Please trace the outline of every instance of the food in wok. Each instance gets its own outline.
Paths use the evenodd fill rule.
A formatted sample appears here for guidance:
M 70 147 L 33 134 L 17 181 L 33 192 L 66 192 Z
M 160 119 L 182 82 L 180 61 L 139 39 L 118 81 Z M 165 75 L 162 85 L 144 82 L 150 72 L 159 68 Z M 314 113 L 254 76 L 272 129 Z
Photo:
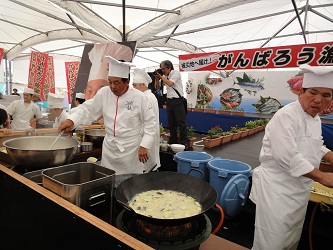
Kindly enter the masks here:
M 198 86 L 197 99 L 197 105 L 195 105 L 199 108 L 202 108 L 209 104 L 212 100 L 213 99 L 213 95 L 211 91 L 208 87 L 203 84 L 199 84 Z
M 129 205 L 136 213 L 141 214 L 148 217 L 160 219 L 175 219 L 194 216 L 200 213 L 202 209 L 202 205 L 192 197 L 180 192 L 169 190 L 160 190 L 152 190 L 139 193 L 130 200 Z

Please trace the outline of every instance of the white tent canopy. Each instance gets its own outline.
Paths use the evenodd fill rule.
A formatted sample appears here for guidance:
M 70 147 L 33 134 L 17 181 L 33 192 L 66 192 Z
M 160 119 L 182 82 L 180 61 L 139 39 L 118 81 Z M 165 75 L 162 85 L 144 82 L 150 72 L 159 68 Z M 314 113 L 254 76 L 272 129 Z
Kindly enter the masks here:
M 80 60 L 84 45 L 88 43 L 106 43 L 112 41 L 137 41 L 137 52 L 133 62 L 139 68 L 157 67 L 161 61 L 166 59 L 171 60 L 174 64 L 178 64 L 178 55 L 186 53 L 215 52 L 254 48 L 333 41 L 333 0 L 183 0 L 171 1 L 149 0 L 116 0 L 112 1 L 68 0 L 0 0 L 0 48 L 5 48 L 5 58 L 10 61 L 28 59 L 31 51 L 43 52 L 53 56 L 55 60 Z

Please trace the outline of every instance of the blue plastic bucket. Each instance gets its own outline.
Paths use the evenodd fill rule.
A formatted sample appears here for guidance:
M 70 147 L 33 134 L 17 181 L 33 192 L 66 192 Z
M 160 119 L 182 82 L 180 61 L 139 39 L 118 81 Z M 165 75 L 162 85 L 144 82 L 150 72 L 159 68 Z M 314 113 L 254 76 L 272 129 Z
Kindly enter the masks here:
M 252 176 L 252 168 L 248 164 L 238 161 L 226 159 L 216 158 L 215 158 L 207 163 L 207 167 L 209 168 L 209 183 L 214 187 L 217 192 L 218 196 L 218 201 L 220 200 L 222 192 L 224 188 L 230 179 L 234 176 L 240 174 L 242 174 L 248 177 Z
M 177 172 L 178 172 L 191 175 L 200 179 L 202 179 L 208 182 L 209 182 L 209 170 L 207 167 L 207 163 L 214 158 L 210 155 L 204 152 L 185 151 L 183 152 L 179 152 L 174 155 L 174 159 L 177 163 Z

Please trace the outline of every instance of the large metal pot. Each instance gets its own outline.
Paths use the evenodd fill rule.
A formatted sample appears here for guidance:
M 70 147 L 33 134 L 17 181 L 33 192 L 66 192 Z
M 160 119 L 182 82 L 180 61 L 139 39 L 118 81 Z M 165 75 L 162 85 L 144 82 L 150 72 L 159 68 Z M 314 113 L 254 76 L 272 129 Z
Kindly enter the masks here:
M 163 223 L 178 222 L 181 220 L 189 220 L 204 213 L 216 203 L 217 198 L 217 194 L 214 188 L 208 183 L 190 175 L 174 172 L 162 171 L 164 172 L 154 172 L 137 175 L 125 180 L 118 185 L 115 195 L 116 200 L 126 208 L 145 220 L 149 220 L 158 221 Z M 201 204 L 202 208 L 201 213 L 197 215 L 189 217 L 177 219 L 161 219 L 151 218 L 137 213 L 128 206 L 129 202 L 136 194 L 147 191 L 158 189 L 163 189 L 181 192 L 196 199 Z
M 77 145 L 76 141 L 70 138 L 66 137 L 60 137 L 56 143 L 51 150 L 48 149 L 55 140 L 57 136 L 30 136 L 28 137 L 20 137 L 7 140 L 3 144 L 6 148 L 8 154 L 16 165 L 20 165 L 28 168 L 31 170 L 37 170 L 48 167 L 53 167 L 63 165 L 69 163 L 73 157 L 75 153 Z
M 85 137 L 88 142 L 93 142 L 94 146 L 102 146 L 103 141 L 106 134 L 106 133 L 105 129 L 89 129 L 85 131 Z

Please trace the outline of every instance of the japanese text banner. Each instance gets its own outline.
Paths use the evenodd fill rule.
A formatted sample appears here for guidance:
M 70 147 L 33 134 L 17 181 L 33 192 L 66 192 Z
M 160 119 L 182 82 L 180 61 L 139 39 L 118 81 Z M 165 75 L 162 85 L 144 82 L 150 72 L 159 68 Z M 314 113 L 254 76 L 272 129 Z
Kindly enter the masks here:
M 309 64 L 313 66 L 326 65 L 333 65 L 333 42 L 326 42 L 324 43 L 318 43 L 286 46 L 254 49 L 222 52 L 216 52 L 192 54 L 183 55 L 179 55 L 179 63 L 180 71 L 196 71 L 219 70 L 255 69 L 298 67 L 302 64 Z
M 34 89 L 34 92 L 40 95 L 44 85 L 44 82 L 46 70 L 47 65 L 48 55 L 43 53 L 37 52 L 31 52 L 30 58 L 30 62 L 28 80 L 28 87 Z
M 54 68 L 53 57 L 51 56 L 49 56 L 47 62 L 45 77 L 43 89 L 42 90 L 40 96 L 42 100 L 47 100 L 48 98 L 48 93 L 55 93 L 55 83 L 54 72 Z
M 66 74 L 67 84 L 68 94 L 68 98 L 70 105 L 73 95 L 75 86 L 77 78 L 80 65 L 80 62 L 65 62 Z
M 3 55 L 4 49 L 2 48 L 0 48 L 0 66 L 1 64 L 1 63 Z

